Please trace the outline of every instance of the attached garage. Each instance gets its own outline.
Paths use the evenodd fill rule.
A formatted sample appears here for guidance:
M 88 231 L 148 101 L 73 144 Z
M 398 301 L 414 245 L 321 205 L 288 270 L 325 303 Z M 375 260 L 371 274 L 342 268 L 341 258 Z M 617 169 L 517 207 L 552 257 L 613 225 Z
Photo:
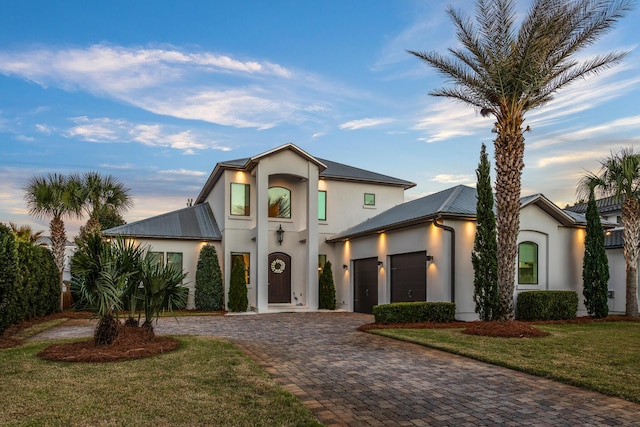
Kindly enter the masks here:
M 410 253 L 394 255 L 390 256 L 391 272 L 390 276 L 391 302 L 403 302 L 426 301 L 426 290 L 427 266 L 426 251 L 419 251 Z
M 378 304 L 378 261 L 377 257 L 363 259 L 353 260 L 354 280 L 354 312 L 371 314 L 373 310 L 373 306 Z

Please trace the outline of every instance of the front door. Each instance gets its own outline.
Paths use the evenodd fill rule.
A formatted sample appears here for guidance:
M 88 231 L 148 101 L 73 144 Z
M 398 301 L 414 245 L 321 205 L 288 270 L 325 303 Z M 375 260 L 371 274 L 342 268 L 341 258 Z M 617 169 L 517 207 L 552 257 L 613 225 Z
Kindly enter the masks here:
M 371 314 L 373 310 L 373 306 L 378 304 L 378 258 L 372 258 L 362 259 L 353 261 L 354 269 L 354 312 Z
M 279 252 L 269 254 L 269 274 L 268 278 L 269 282 L 268 295 L 268 303 L 291 303 L 291 257 L 285 253 Z

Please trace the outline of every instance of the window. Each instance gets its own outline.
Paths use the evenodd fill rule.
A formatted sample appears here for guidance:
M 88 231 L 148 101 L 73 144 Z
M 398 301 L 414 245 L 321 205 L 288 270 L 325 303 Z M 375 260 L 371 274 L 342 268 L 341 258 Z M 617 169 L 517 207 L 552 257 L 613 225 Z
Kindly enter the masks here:
M 326 191 L 319 191 L 318 194 L 318 220 L 322 221 L 326 221 L 327 217 L 326 203 L 327 201 L 327 195 Z
M 538 284 L 538 245 L 532 242 L 524 242 L 519 244 L 518 251 L 518 284 Z
M 154 262 L 161 266 L 164 266 L 164 252 L 148 252 L 148 257 Z
M 182 260 L 183 254 L 181 253 L 171 252 L 167 252 L 167 266 L 176 266 L 181 272 L 183 268 L 183 258 Z
M 231 201 L 230 214 L 236 216 L 250 216 L 250 184 L 231 183 Z
M 250 254 L 248 253 L 231 253 L 231 264 L 230 268 L 232 268 L 233 264 L 234 264 L 236 259 L 239 258 L 244 262 L 245 268 L 245 274 L 246 284 L 250 284 L 250 277 L 249 273 L 250 269 Z
M 268 191 L 268 201 L 269 205 L 268 214 L 269 218 L 291 218 L 291 203 L 290 190 L 283 187 L 271 187 Z
M 364 196 L 364 205 L 367 206 L 375 206 L 375 194 L 371 193 L 365 193 Z
M 324 254 L 319 254 L 318 259 L 318 275 L 320 276 L 325 265 L 327 261 L 327 256 Z

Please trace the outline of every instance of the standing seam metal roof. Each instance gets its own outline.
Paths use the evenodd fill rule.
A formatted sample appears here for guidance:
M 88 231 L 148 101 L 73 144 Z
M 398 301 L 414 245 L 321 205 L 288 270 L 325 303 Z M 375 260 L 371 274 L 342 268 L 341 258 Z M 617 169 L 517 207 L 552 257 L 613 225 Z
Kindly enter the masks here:
M 143 220 L 105 230 L 104 234 L 108 236 L 113 236 L 122 235 L 145 238 L 157 238 L 214 241 L 221 240 L 222 236 L 209 205 L 209 203 L 203 203 Z

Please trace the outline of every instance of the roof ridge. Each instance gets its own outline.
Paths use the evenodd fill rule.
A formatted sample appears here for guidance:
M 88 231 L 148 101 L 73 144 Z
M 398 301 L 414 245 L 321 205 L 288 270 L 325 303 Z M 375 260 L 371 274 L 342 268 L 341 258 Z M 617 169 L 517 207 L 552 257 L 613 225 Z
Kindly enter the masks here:
M 453 191 L 451 191 L 451 193 L 441 205 L 438 209 L 437 212 L 441 212 L 445 210 L 449 207 L 462 191 L 463 187 L 465 187 L 464 185 L 460 184 L 454 187 L 453 186 Z

